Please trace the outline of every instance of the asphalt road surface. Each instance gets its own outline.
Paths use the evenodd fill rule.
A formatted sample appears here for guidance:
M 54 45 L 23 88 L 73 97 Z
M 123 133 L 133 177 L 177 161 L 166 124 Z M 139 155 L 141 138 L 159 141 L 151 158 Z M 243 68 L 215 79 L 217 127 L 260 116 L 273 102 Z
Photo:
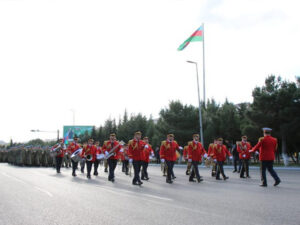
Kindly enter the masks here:
M 62 169 L 62 174 L 57 174 L 53 168 L 31 168 L 17 167 L 2 163 L 0 167 L 0 225 L 88 225 L 101 224 L 144 225 L 148 224 L 167 225 L 201 225 L 225 225 L 229 224 L 270 225 L 274 224 L 285 225 L 300 225 L 300 171 L 277 170 L 282 182 L 278 187 L 273 187 L 274 180 L 268 175 L 268 188 L 260 188 L 259 170 L 250 170 L 251 179 L 240 179 L 237 174 L 233 174 L 231 169 L 226 169 L 225 173 L 230 177 L 228 181 L 218 181 L 211 177 L 209 169 L 201 168 L 200 173 L 205 180 L 200 183 L 190 183 L 185 173 L 185 168 L 176 167 L 174 171 L 177 178 L 174 184 L 167 184 L 160 171 L 160 167 L 154 166 L 149 167 L 150 180 L 145 182 L 142 187 L 131 185 L 131 178 L 122 173 L 119 165 L 116 170 L 116 183 L 107 182 L 107 174 L 103 172 L 103 167 L 99 168 L 100 172 L 98 177 L 93 176 L 91 180 L 87 180 L 85 174 L 78 173 L 76 178 L 71 177 L 71 169 Z

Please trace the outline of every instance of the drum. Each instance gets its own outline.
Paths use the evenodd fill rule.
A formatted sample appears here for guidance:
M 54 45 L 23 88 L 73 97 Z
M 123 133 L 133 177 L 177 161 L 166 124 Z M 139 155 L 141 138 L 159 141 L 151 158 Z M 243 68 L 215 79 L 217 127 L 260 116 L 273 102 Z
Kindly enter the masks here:
M 82 148 L 81 148 L 77 150 L 71 155 L 71 159 L 75 162 L 77 162 L 81 161 L 81 155 L 80 157 L 82 150 Z
M 104 154 L 96 154 L 97 161 L 98 160 L 104 159 Z

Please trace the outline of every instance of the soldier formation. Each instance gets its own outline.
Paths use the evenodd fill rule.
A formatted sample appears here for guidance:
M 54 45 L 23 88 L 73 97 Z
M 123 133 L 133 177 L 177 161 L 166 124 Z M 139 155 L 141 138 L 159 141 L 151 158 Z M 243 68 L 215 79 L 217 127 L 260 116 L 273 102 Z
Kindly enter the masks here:
M 76 177 L 76 171 L 80 162 L 81 172 L 83 173 L 86 164 L 87 172 L 87 178 L 91 180 L 91 172 L 94 165 L 94 176 L 98 176 L 98 170 L 99 164 L 103 164 L 105 168 L 104 172 L 108 172 L 108 181 L 115 182 L 115 169 L 119 160 L 122 164 L 122 172 L 131 176 L 132 167 L 134 172 L 132 183 L 134 185 L 143 185 L 142 180 L 150 180 L 147 169 L 149 161 L 154 157 L 154 152 L 147 136 L 142 139 L 142 133 L 138 131 L 134 133 L 133 139 L 126 144 L 118 141 L 114 133 L 110 134 L 109 140 L 104 141 L 101 147 L 99 141 L 94 142 L 92 138 L 82 145 L 78 143 L 79 139 L 76 138 L 66 147 L 62 138 L 58 143 L 51 148 L 14 148 L 0 151 L 0 162 L 8 162 L 15 165 L 25 166 L 55 166 L 58 174 L 62 166 L 72 166 L 72 176 Z M 173 183 L 176 178 L 173 169 L 175 162 L 180 156 L 180 151 L 183 150 L 183 160 L 187 160 L 187 166 L 186 175 L 189 175 L 189 181 L 200 183 L 204 179 L 200 175 L 198 166 L 204 158 L 206 166 L 212 166 L 212 170 L 211 175 L 221 181 L 220 174 L 226 181 L 229 177 L 224 174 L 223 165 L 228 156 L 232 160 L 232 156 L 221 138 L 216 139 L 210 144 L 207 153 L 199 139 L 199 134 L 194 134 L 191 141 L 183 148 L 174 140 L 174 134 L 169 133 L 165 141 L 161 142 L 159 153 L 161 164 L 161 168 L 167 183 Z M 275 181 L 274 186 L 277 186 L 281 182 L 273 167 L 273 162 L 275 158 L 275 153 L 277 149 L 277 139 L 271 137 L 271 128 L 263 128 L 264 137 L 260 138 L 256 146 L 252 148 L 245 135 L 236 144 L 236 153 L 234 153 L 235 158 L 238 156 L 241 162 L 240 178 L 250 178 L 249 171 L 249 161 L 252 153 L 259 151 L 259 159 L 261 162 L 261 175 L 262 187 L 267 187 L 266 172 L 267 168 Z M 237 171 L 236 164 L 233 172 Z

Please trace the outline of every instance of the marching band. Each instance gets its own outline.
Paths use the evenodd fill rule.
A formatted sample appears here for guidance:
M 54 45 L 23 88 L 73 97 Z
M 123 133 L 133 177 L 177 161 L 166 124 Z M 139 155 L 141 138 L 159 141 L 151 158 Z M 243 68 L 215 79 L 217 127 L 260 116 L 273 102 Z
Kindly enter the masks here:
M 87 171 L 87 178 L 91 180 L 91 171 L 94 164 L 94 176 L 98 176 L 98 169 L 100 162 L 107 162 L 108 168 L 108 181 L 115 182 L 115 170 L 119 159 L 122 163 L 122 171 L 127 175 L 131 176 L 131 171 L 133 166 L 134 174 L 132 181 L 132 185 L 143 185 L 142 180 L 150 180 L 147 169 L 150 161 L 154 156 L 154 152 L 147 136 L 142 139 L 142 133 L 138 130 L 134 135 L 133 139 L 126 144 L 122 141 L 118 141 L 114 133 L 110 134 L 109 140 L 104 141 L 102 148 L 99 141 L 94 142 L 92 138 L 88 139 L 88 143 L 82 145 L 78 143 L 79 139 L 75 137 L 66 149 L 63 138 L 51 148 L 51 152 L 56 162 L 56 170 L 59 174 L 64 155 L 68 153 L 71 157 L 72 169 L 72 176 L 77 177 L 76 172 L 79 161 L 84 169 L 86 163 Z M 191 141 L 183 148 L 174 140 L 174 134 L 170 133 L 165 140 L 161 142 L 159 152 L 163 174 L 166 172 L 166 183 L 172 184 L 176 177 L 173 170 L 174 165 L 176 161 L 180 156 L 179 151 L 183 150 L 183 161 L 187 160 L 187 164 L 186 175 L 189 175 L 189 182 L 196 182 L 200 183 L 203 179 L 200 175 L 198 165 L 204 160 L 207 167 L 212 166 L 212 176 L 219 180 L 221 174 L 224 180 L 230 178 L 225 175 L 223 166 L 226 158 L 232 159 L 231 153 L 223 143 L 223 138 L 214 139 L 213 143 L 209 144 L 208 152 L 207 153 L 199 139 L 199 134 L 194 134 Z M 251 178 L 249 174 L 249 161 L 252 153 L 259 151 L 259 158 L 261 162 L 261 175 L 262 187 L 267 187 L 266 172 L 267 168 L 275 181 L 274 186 L 277 186 L 281 181 L 277 174 L 273 168 L 273 162 L 275 158 L 275 153 L 277 149 L 277 139 L 272 137 L 270 128 L 263 128 L 264 137 L 260 138 L 257 144 L 252 148 L 251 144 L 247 141 L 247 136 L 242 136 L 240 141 L 236 142 L 236 149 L 242 164 L 240 174 L 240 178 Z

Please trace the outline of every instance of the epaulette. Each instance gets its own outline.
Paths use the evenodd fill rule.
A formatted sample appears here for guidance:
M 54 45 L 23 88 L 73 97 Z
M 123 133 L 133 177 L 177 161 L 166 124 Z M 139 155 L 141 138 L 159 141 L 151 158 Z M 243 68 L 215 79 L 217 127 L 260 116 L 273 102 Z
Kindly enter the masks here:
M 131 145 L 133 141 L 134 140 L 129 140 L 128 145 Z
M 192 145 L 192 143 L 194 142 L 190 141 L 189 140 L 188 145 Z
M 260 137 L 259 140 L 259 142 L 263 140 L 264 138 L 265 137 Z
M 167 142 L 165 140 L 161 142 L 161 145 L 163 145 Z
M 237 140 L 236 145 L 241 145 L 241 143 L 242 142 L 238 141 Z
M 106 146 L 108 141 L 104 141 L 104 145 Z
M 175 144 L 178 144 L 177 141 L 174 141 Z

